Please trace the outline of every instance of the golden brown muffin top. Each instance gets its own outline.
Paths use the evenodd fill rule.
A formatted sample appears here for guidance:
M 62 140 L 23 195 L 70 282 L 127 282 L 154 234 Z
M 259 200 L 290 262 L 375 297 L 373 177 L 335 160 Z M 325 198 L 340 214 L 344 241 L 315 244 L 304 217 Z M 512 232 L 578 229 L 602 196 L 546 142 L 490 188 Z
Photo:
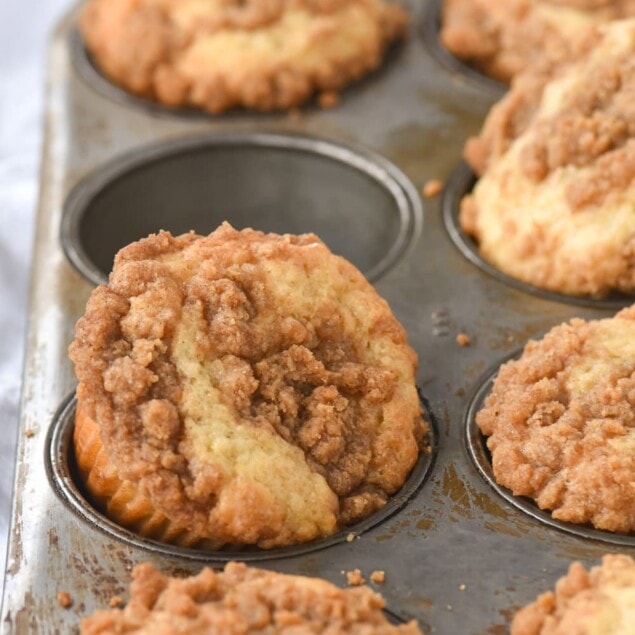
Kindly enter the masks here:
M 571 565 L 567 574 L 556 583 L 555 592 L 544 593 L 533 603 L 523 608 L 515 615 L 511 629 L 511 635 L 612 635 L 632 635 L 635 622 L 635 561 L 627 555 L 618 555 L 610 554 L 603 557 L 602 565 L 594 567 L 588 572 L 577 562 Z
M 91 0 L 81 13 L 80 24 L 86 45 L 105 74 L 116 83 L 132 93 L 172 106 L 194 107 L 216 112 L 238 107 L 266 110 L 291 108 L 308 99 L 314 92 L 325 94 L 333 101 L 333 92 L 378 66 L 387 45 L 405 33 L 408 18 L 400 6 L 377 0 Z
M 441 42 L 457 57 L 494 78 L 507 83 L 538 60 L 549 65 L 564 55 L 575 55 L 576 39 L 585 35 L 589 28 L 596 24 L 635 16 L 635 0 L 504 0 L 444 0 L 442 16 Z
M 204 635 L 212 632 L 230 635 L 279 635 L 301 633 L 309 635 L 327 632 L 333 635 L 422 635 L 415 622 L 397 626 L 390 624 L 382 613 L 383 599 L 366 587 L 341 589 L 322 579 L 288 575 L 248 567 L 238 563 L 228 563 L 222 573 L 205 567 L 198 575 L 185 579 L 170 578 L 161 574 L 148 562 L 133 569 L 130 601 L 124 609 L 99 611 L 82 622 L 80 635 L 114 635 L 124 632 L 133 635 Z
M 625 533 L 635 531 L 635 306 L 619 312 L 614 318 L 591 321 L 577 319 L 554 328 L 541 339 L 527 344 L 520 358 L 502 365 L 482 410 L 477 414 L 476 422 L 488 439 L 496 481 L 508 488 L 516 495 L 533 497 L 541 508 L 551 510 L 555 519 L 575 523 L 591 523 L 599 529 Z
M 207 537 L 224 542 L 274 546 L 314 539 L 379 509 L 402 484 L 416 461 L 427 426 L 422 420 L 414 379 L 416 356 L 388 306 L 350 262 L 333 255 L 315 235 L 281 236 L 248 230 L 238 232 L 226 224 L 205 238 L 190 233 L 176 238 L 164 231 L 119 251 L 109 283 L 94 290 L 70 348 L 79 381 L 78 400 L 100 427 L 104 447 L 123 479 L 133 480 L 163 514 Z

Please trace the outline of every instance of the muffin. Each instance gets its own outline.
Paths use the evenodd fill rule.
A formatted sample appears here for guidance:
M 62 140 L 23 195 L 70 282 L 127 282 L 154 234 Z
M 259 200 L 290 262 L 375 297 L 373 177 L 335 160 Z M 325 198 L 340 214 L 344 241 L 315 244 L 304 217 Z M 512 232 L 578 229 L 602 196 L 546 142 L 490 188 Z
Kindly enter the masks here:
M 91 296 L 69 351 L 79 382 L 75 451 L 83 482 L 96 505 L 117 522 L 149 537 L 192 546 L 255 545 L 266 548 L 304 542 L 328 535 L 379 510 L 403 484 L 428 440 L 414 379 L 417 361 L 401 325 L 362 274 L 343 258 L 333 255 L 315 235 L 273 235 L 250 230 L 238 231 L 225 224 L 205 238 L 192 233 L 175 237 L 163 231 L 120 250 L 108 283 L 97 288 Z
M 550 67 L 539 64 L 517 77 L 510 92 L 491 110 L 479 137 L 468 141 L 464 156 L 480 177 L 473 190 L 461 203 L 460 227 L 477 242 L 481 255 L 501 271 L 528 284 L 564 294 L 602 297 L 612 292 L 632 294 L 635 290 L 635 116 L 632 94 L 635 89 L 635 18 L 599 27 L 576 45 L 576 55 Z
M 323 95 L 325 104 L 334 103 L 337 91 L 378 67 L 389 44 L 405 35 L 407 17 L 403 8 L 380 0 L 90 0 L 80 16 L 80 26 L 86 46 L 98 67 L 114 82 L 133 94 L 171 106 L 193 107 L 216 113 L 239 107 L 266 111 L 296 107 L 315 93 Z
M 198 575 L 185 579 L 171 578 L 161 574 L 149 562 L 138 566 L 132 571 L 131 598 L 125 609 L 100 610 L 81 623 L 80 635 L 113 635 L 125 632 L 134 635 L 152 634 L 189 635 L 220 633 L 231 635 L 265 634 L 269 635 L 327 633 L 331 635 L 422 635 L 415 621 L 401 625 L 390 625 L 382 611 L 383 599 L 366 587 L 341 589 L 322 579 L 276 573 L 249 567 L 238 563 L 228 563 L 223 572 L 218 573 L 209 568 L 203 569 Z
M 590 321 L 578 319 L 555 327 L 540 340 L 528 342 L 520 358 L 502 365 L 483 407 L 476 415 L 476 423 L 486 437 L 496 481 L 517 495 L 533 498 L 541 509 L 550 510 L 556 520 L 580 524 L 590 523 L 597 528 L 613 532 L 627 533 L 635 531 L 635 306 L 620 311 L 614 318 Z
M 605 555 L 602 561 L 602 566 L 593 567 L 588 573 L 580 563 L 572 563 L 567 574 L 556 583 L 555 592 L 548 592 L 542 595 L 533 603 L 520 610 L 513 619 L 510 635 L 620 635 L 629 635 L 634 632 L 635 616 L 635 560 L 625 555 Z
M 551 60 L 571 52 L 573 42 L 595 24 L 635 16 L 635 0 L 504 0 L 444 0 L 442 8 L 440 38 L 444 46 L 455 56 L 491 77 L 505 83 L 510 83 L 511 79 L 538 59 Z

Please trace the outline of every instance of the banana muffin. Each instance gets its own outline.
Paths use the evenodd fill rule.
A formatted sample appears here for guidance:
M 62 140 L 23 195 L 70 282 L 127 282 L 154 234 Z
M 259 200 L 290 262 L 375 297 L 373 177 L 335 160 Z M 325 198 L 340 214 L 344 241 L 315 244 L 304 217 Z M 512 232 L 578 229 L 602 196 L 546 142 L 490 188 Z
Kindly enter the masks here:
M 467 142 L 464 156 L 480 177 L 471 194 L 462 199 L 459 224 L 476 242 L 483 257 L 503 272 L 526 283 L 563 294 L 602 297 L 612 292 L 635 293 L 635 110 L 632 95 L 635 90 L 635 18 L 599 26 L 576 45 L 577 54 L 551 67 L 539 64 L 518 76 L 511 91 L 492 109 L 479 136 Z
M 330 252 L 315 235 L 283 236 L 249 230 L 237 231 L 225 224 L 205 238 L 192 233 L 175 237 L 163 231 L 120 250 L 108 283 L 97 288 L 91 296 L 69 351 L 79 380 L 75 452 L 84 483 L 95 503 L 117 522 L 147 536 L 179 544 L 215 547 L 225 544 L 274 547 L 307 541 L 330 534 L 377 511 L 402 486 L 427 441 L 427 428 L 414 382 L 417 360 L 404 331 L 385 302 L 352 264 Z
M 221 573 L 206 567 L 197 575 L 184 579 L 171 578 L 163 575 L 150 564 L 136 566 L 132 573 L 130 601 L 124 609 L 100 610 L 81 623 L 80 635 L 117 635 L 124 632 L 131 635 L 206 635 L 210 633 L 222 633 L 228 635 L 285 635 L 326 633 L 333 635 L 422 635 L 415 621 L 401 625 L 391 625 L 383 613 L 383 598 L 366 587 L 341 589 L 322 579 L 276 573 L 249 567 L 240 563 L 228 563 Z
M 528 343 L 519 359 L 507 362 L 501 367 L 483 407 L 475 418 L 478 426 L 486 437 L 496 481 L 517 495 L 533 498 L 541 509 L 551 510 L 554 519 L 579 524 L 590 523 L 599 529 L 624 533 L 635 532 L 635 305 L 618 313 L 615 317 L 590 321 L 578 319 L 555 327 L 540 340 Z
M 588 572 L 577 562 L 571 565 L 567 574 L 556 583 L 555 592 L 548 592 L 540 596 L 536 601 L 517 612 L 512 622 L 511 635 L 632 635 L 635 631 L 635 561 L 627 555 L 609 555 L 603 557 L 601 566 L 594 567 Z
M 592 26 L 599 23 L 635 16 L 635 0 L 444 0 L 442 8 L 440 39 L 444 46 L 457 57 L 486 74 L 504 83 L 509 83 L 515 75 L 524 70 L 538 59 L 543 59 L 548 62 L 572 51 L 572 44 Z
M 97 65 L 111 80 L 133 94 L 173 106 L 193 107 L 216 113 L 239 107 L 260 110 L 287 109 L 299 105 L 315 93 L 324 95 L 324 103 L 335 103 L 335 92 L 378 67 L 389 44 L 405 35 L 408 18 L 402 7 L 378 0 L 91 0 L 80 16 L 80 25 L 86 46 Z

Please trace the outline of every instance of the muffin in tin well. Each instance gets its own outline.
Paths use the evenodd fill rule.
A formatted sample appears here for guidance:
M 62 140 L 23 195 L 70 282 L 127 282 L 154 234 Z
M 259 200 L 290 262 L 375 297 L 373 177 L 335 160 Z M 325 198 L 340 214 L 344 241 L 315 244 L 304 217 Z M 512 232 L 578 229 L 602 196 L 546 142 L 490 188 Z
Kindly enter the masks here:
M 415 621 L 400 625 L 390 624 L 382 611 L 383 599 L 367 587 L 341 589 L 323 579 L 277 573 L 249 567 L 232 561 L 221 573 L 206 568 L 196 575 L 185 579 L 171 578 L 160 573 L 149 563 L 140 564 L 132 571 L 131 598 L 124 609 L 101 610 L 82 621 L 80 635 L 115 635 L 123 632 L 135 635 L 164 633 L 190 635 L 223 633 L 227 635 L 325 633 L 332 635 L 422 635 Z
M 440 38 L 445 47 L 458 58 L 489 76 L 502 82 L 509 83 L 513 77 L 540 59 L 548 61 L 570 53 L 574 48 L 575 39 L 583 36 L 590 27 L 599 23 L 635 16 L 635 2 L 630 0 L 490 0 L 444 0 L 442 5 Z
M 480 177 L 471 194 L 462 199 L 459 221 L 463 230 L 477 241 L 481 256 L 506 274 L 537 287 L 565 294 L 604 297 L 612 292 L 635 293 L 635 113 L 631 94 L 635 88 L 635 18 L 598 27 L 576 45 L 577 55 L 561 59 L 557 65 L 538 64 L 517 77 L 510 92 L 492 109 L 479 136 L 466 142 L 465 157 Z
M 508 362 L 501 367 L 483 407 L 476 416 L 476 423 L 487 437 L 495 480 L 516 495 L 533 498 L 542 509 L 551 510 L 553 517 L 561 521 L 582 524 L 589 523 L 599 529 L 622 533 L 635 532 L 635 305 L 611 318 L 589 321 L 578 319 L 555 327 L 540 340 L 528 343 L 519 359 Z
M 426 443 L 427 431 L 414 381 L 417 361 L 404 330 L 375 290 L 349 262 L 332 254 L 315 235 L 282 236 L 247 230 L 240 232 L 225 224 L 206 238 L 191 233 L 174 238 L 167 231 L 132 244 L 118 253 L 108 285 L 99 286 L 92 294 L 70 350 L 78 378 L 78 423 L 75 438 L 76 457 L 91 496 L 118 522 L 144 534 L 190 545 L 256 545 L 266 548 L 304 542 L 327 535 L 376 511 L 401 487 Z
M 405 35 L 407 15 L 400 6 L 381 0 L 163 0 L 91 0 L 81 13 L 80 26 L 87 47 L 100 69 L 115 83 L 131 93 L 171 106 L 193 107 L 216 113 L 239 107 L 258 110 L 288 109 L 297 106 L 318 92 L 326 105 L 334 103 L 333 93 L 378 67 L 389 44 Z

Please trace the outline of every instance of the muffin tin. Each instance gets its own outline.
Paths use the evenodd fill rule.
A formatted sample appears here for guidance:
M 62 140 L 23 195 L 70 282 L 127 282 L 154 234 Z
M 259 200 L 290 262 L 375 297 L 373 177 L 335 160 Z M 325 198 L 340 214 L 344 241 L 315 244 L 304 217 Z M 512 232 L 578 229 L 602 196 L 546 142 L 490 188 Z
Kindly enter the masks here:
M 498 91 L 458 65 L 441 62 L 436 52 L 439 2 L 404 2 L 413 14 L 409 39 L 392 50 L 380 70 L 342 93 L 340 106 L 326 111 L 309 105 L 297 115 L 240 113 L 213 116 L 168 109 L 122 94 L 92 68 L 75 29 L 76 8 L 60 22 L 51 46 L 44 155 L 37 229 L 11 535 L 0 625 L 0 633 L 74 633 L 81 618 L 126 591 L 132 565 L 148 560 L 171 575 L 195 572 L 204 564 L 219 565 L 232 556 L 277 571 L 320 576 L 343 586 L 346 571 L 358 568 L 367 576 L 375 569 L 386 571 L 386 582 L 380 588 L 390 613 L 404 619 L 417 618 L 425 632 L 458 635 L 504 634 L 514 610 L 551 586 L 575 558 L 592 565 L 608 550 L 635 555 L 635 538 L 561 524 L 492 483 L 487 451 L 472 419 L 498 365 L 532 337 L 571 317 L 604 318 L 630 302 L 625 298 L 575 301 L 535 291 L 474 263 L 475 253 L 455 225 L 457 201 L 472 184 L 465 168 L 459 168 L 464 139 L 477 132 Z M 122 530 L 93 510 L 75 481 L 69 439 L 72 426 L 74 375 L 66 350 L 90 292 L 105 276 L 109 260 L 119 246 L 157 228 L 211 230 L 224 218 L 236 225 L 279 231 L 316 231 L 333 250 L 347 256 L 369 276 L 407 331 L 420 360 L 417 382 L 436 430 L 432 455 L 424 456 L 401 492 L 376 516 L 332 539 L 286 550 L 201 553 L 148 542 Z M 434 177 L 447 183 L 443 197 L 423 200 L 417 190 Z M 61 609 L 55 598 L 60 590 L 70 593 L 74 603 L 70 610 Z M 461 331 L 469 334 L 471 345 L 462 348 L 454 340 Z

